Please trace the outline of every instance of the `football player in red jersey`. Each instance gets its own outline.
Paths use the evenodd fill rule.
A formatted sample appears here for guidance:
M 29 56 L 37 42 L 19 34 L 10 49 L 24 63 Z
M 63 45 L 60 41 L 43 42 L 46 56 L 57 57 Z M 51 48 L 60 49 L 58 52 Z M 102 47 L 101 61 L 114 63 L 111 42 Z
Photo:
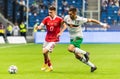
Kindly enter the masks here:
M 48 12 L 49 12 L 49 16 L 45 17 L 41 23 L 37 28 L 38 29 L 42 29 L 42 28 L 45 24 L 47 32 L 45 39 L 45 42 L 43 44 L 43 49 L 44 63 L 41 69 L 42 70 L 48 72 L 53 70 L 53 68 L 50 60 L 49 53 L 50 52 L 52 52 L 53 48 L 54 48 L 56 43 L 59 42 L 59 38 L 62 33 L 66 28 L 66 27 L 65 23 L 64 23 L 62 18 L 56 15 L 56 8 L 54 6 L 50 6 Z

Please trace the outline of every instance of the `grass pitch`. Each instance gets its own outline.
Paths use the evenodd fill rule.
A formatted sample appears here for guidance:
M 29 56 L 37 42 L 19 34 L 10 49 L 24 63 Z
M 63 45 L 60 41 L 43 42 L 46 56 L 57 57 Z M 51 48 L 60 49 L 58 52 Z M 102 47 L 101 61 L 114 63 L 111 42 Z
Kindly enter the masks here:
M 41 67 L 43 63 L 43 56 L 41 52 L 42 50 L 42 45 L 40 44 L 28 44 L 24 45 L 24 44 L 19 45 L 15 45 L 3 44 L 4 45 L 0 45 L 0 79 L 120 79 L 120 44 L 82 44 L 81 48 L 84 50 L 89 51 L 90 53 L 90 61 L 94 63 L 99 68 L 93 73 L 90 72 L 90 67 L 82 63 L 78 60 L 76 60 L 73 54 L 68 52 L 67 49 L 68 44 L 57 44 L 53 52 L 53 53 L 50 54 L 51 56 L 52 63 L 54 68 L 54 71 L 50 72 L 44 72 L 40 70 Z M 16 65 L 18 68 L 18 73 L 16 74 L 9 74 L 8 71 L 8 67 L 11 65 Z

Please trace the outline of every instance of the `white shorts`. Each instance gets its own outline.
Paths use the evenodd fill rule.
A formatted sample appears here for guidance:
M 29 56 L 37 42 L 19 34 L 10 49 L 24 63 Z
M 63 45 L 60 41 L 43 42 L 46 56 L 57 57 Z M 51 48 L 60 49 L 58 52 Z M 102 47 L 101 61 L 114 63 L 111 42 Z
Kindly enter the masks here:
M 46 42 L 46 40 L 43 44 L 43 50 L 46 49 L 50 52 L 52 52 L 54 47 L 55 47 L 56 43 L 57 42 Z

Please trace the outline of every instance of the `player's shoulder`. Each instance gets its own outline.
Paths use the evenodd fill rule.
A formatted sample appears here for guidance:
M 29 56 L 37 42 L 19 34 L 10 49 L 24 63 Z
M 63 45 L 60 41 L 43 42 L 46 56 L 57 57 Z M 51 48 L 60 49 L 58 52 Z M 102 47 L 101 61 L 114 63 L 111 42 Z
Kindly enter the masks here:
M 76 17 L 80 19 L 84 17 L 77 15 L 78 16 Z
M 64 19 L 62 17 L 58 16 L 56 16 L 56 18 L 60 19 Z
M 67 18 L 71 16 L 67 15 L 63 18 Z
M 65 15 L 64 18 L 64 20 L 70 19 L 70 16 L 69 15 Z
M 51 17 L 47 16 L 43 19 L 49 19 Z
M 82 20 L 80 19 L 84 19 L 84 17 L 77 15 L 77 19 Z

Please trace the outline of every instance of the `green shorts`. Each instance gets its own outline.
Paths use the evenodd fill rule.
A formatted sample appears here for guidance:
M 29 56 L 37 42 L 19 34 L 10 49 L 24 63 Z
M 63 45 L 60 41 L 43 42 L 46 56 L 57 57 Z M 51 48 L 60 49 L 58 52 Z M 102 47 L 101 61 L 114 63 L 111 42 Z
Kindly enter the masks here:
M 70 44 L 74 45 L 76 47 L 80 48 L 81 43 L 82 45 L 83 38 L 77 37 L 74 39 L 70 39 Z

